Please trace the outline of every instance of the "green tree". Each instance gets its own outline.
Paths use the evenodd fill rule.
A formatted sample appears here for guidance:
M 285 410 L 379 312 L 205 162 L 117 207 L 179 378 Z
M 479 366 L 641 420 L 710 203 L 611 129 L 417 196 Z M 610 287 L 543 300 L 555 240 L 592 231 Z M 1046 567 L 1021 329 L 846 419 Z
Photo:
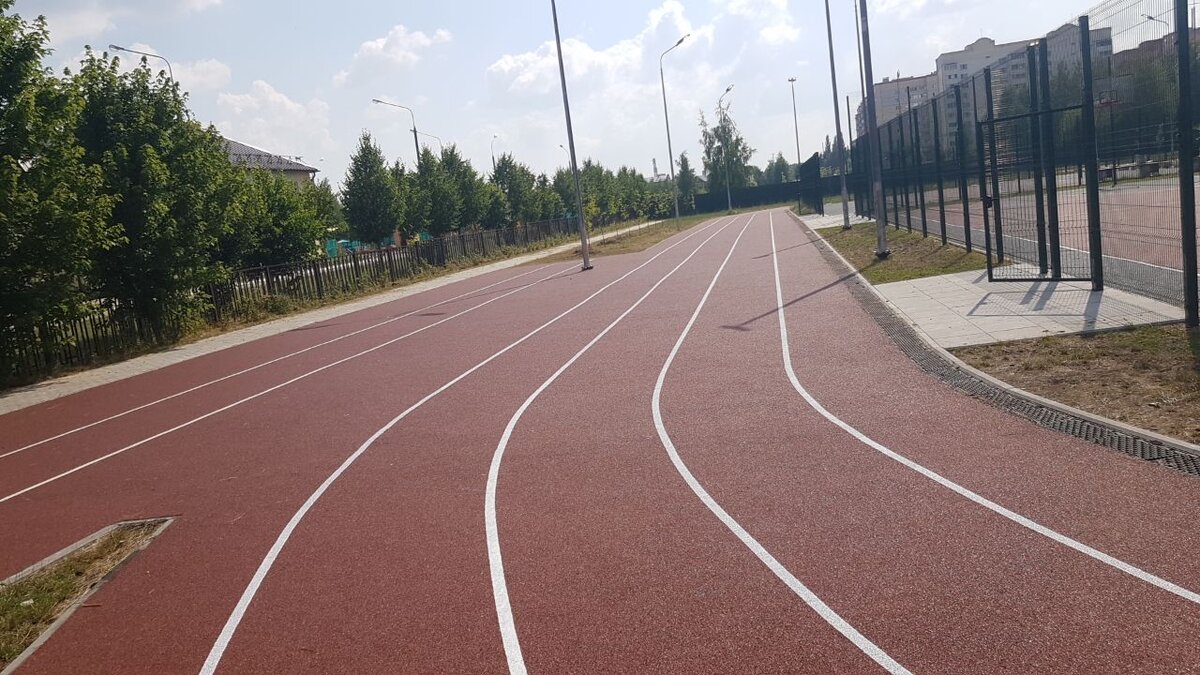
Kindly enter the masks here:
M 347 226 L 344 212 L 340 200 L 327 179 L 324 179 L 314 184 L 306 185 L 301 190 L 315 212 L 317 217 L 323 228 L 323 238 L 339 238 L 347 232 Z
M 115 201 L 110 223 L 120 230 L 121 240 L 114 246 L 99 253 L 92 273 L 101 296 L 119 302 L 122 309 L 149 320 L 160 339 L 188 325 L 205 302 L 195 291 L 226 276 L 227 270 L 217 261 L 219 240 L 228 230 L 228 217 L 239 179 L 229 161 L 223 139 L 213 127 L 204 128 L 190 114 L 178 85 L 161 72 L 156 78 L 144 61 L 134 71 L 122 73 L 117 59 L 93 53 L 89 48 L 74 83 L 85 100 L 76 131 L 87 161 L 102 168 L 105 193 Z
M 408 171 L 402 162 L 398 160 L 389 168 L 395 190 L 395 207 L 394 216 L 400 225 L 397 229 L 403 243 L 418 233 L 427 230 L 430 207 L 426 193 L 419 188 L 416 174 Z
M 117 233 L 108 220 L 112 205 L 111 198 L 101 193 L 103 182 L 99 167 L 86 164 L 74 134 L 83 101 L 69 84 L 53 78 L 40 64 L 49 55 L 47 29 L 43 17 L 27 24 L 19 15 L 9 13 L 13 0 L 0 0 L 0 290 L 0 355 L 10 353 L 15 347 L 30 346 L 37 325 L 73 318 L 83 312 L 87 288 L 79 282 L 90 274 L 94 254 L 115 244 Z M 0 381 L 9 375 L 11 365 L 0 362 Z
M 697 191 L 697 185 L 698 179 L 686 152 L 680 154 L 677 169 L 677 188 L 679 192 L 680 208 L 682 212 L 691 212 L 694 208 L 694 198 Z
M 233 211 L 235 224 L 232 236 L 237 243 L 238 260 L 229 262 L 244 267 L 254 267 L 287 263 L 315 258 L 321 252 L 317 244 L 326 234 L 325 225 L 318 216 L 315 205 L 292 180 L 284 176 L 259 169 L 246 173 Z
M 562 217 L 564 213 L 563 202 L 546 174 L 540 174 L 536 180 L 534 190 L 534 197 L 536 216 L 536 220 L 549 220 Z
M 481 180 L 478 174 L 469 162 L 461 154 L 453 144 L 443 150 L 440 160 L 442 170 L 454 185 L 461 206 L 455 226 L 465 228 L 479 225 L 483 209 L 480 193 Z
M 350 233 L 359 240 L 378 244 L 393 234 L 401 223 L 397 186 L 381 151 L 367 131 L 361 135 L 358 147 L 352 158 L 342 190 L 342 203 Z
M 486 229 L 498 229 L 506 226 L 512 221 L 506 195 L 496 184 L 488 182 L 482 185 L 480 189 L 480 197 L 482 206 L 481 225 Z
M 767 166 L 763 173 L 764 184 L 772 185 L 786 182 L 791 179 L 791 166 L 780 152 Z
M 748 173 L 746 168 L 755 152 L 744 139 L 727 110 L 723 110 L 716 126 L 710 127 L 703 113 L 699 116 L 701 125 L 704 169 L 710 191 L 715 192 L 724 192 L 726 188 L 726 176 L 728 172 L 730 187 L 734 190 L 748 186 Z
M 417 184 L 422 192 L 429 198 L 428 233 L 434 236 L 439 236 L 458 228 L 461 222 L 462 202 L 455 183 L 447 173 L 431 150 L 425 148 L 422 152 L 417 178 Z
M 498 159 L 491 180 L 505 193 L 513 218 L 521 222 L 529 222 L 536 220 L 535 205 L 533 199 L 533 192 L 536 178 L 528 167 L 516 161 L 510 153 L 506 153 Z

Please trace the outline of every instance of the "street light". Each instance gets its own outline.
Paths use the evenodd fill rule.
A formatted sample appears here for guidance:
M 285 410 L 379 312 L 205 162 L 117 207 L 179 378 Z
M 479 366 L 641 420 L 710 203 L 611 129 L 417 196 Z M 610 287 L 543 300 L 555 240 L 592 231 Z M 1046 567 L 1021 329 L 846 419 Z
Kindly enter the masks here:
M 727 203 L 728 211 L 733 211 L 732 207 L 728 150 L 724 141 L 722 144 L 722 151 L 725 168 L 725 179 L 727 195 Z M 718 113 L 721 117 L 719 125 L 724 123 L 728 118 L 726 110 L 723 106 L 723 102 L 725 98 L 733 89 L 734 85 L 730 84 L 718 100 Z
M 494 134 L 491 143 L 491 152 L 493 168 L 493 174 L 495 174 L 496 168 L 495 145 L 495 141 L 499 138 L 499 134 Z
M 378 99 L 372 99 L 372 103 L 402 109 L 408 111 L 412 120 L 413 127 L 412 129 L 414 141 L 414 146 L 417 158 L 417 163 L 419 168 L 421 152 L 418 136 L 419 134 L 415 120 L 415 114 L 411 108 L 398 104 Z
M 877 222 L 877 244 L 876 255 L 880 260 L 890 258 L 891 252 L 888 246 L 886 225 L 884 221 L 886 206 L 881 178 L 882 174 L 882 158 L 879 152 L 879 130 L 877 124 L 877 113 L 874 92 L 873 67 L 871 58 L 867 4 L 867 0 L 859 0 L 859 10 L 863 56 L 864 95 L 866 106 L 867 151 L 872 168 L 872 187 L 875 215 Z
M 835 141 L 840 166 L 843 213 L 843 230 L 850 230 L 849 202 L 846 175 L 846 162 L 844 146 L 844 138 L 841 130 L 840 115 L 840 105 L 838 99 L 838 91 L 829 0 L 825 0 L 830 67 L 836 128 Z M 822 198 L 824 194 L 822 190 Z
M 171 80 L 175 81 L 171 64 L 165 57 L 161 55 L 132 49 L 113 44 L 109 44 L 109 49 L 113 51 L 120 51 L 140 55 L 142 56 L 160 59 L 166 63 Z
M 679 39 L 677 43 L 660 55 L 660 79 L 662 87 L 664 110 L 664 117 L 666 124 L 668 147 L 672 192 L 674 200 L 674 212 L 676 220 L 680 216 L 678 192 L 676 182 L 673 150 L 671 138 L 663 62 L 666 55 L 683 44 L 690 35 L 690 33 Z
M 795 84 L 798 78 L 792 77 L 788 80 L 791 86 L 791 91 L 793 106 L 795 133 L 796 148 L 797 154 L 797 183 L 799 180 L 799 168 L 803 163 L 803 159 L 801 153 L 798 129 L 798 114 L 796 105 L 795 88 Z
M 442 141 L 438 136 L 431 134 L 423 132 L 418 132 L 420 136 L 425 136 L 437 140 L 439 144 L 440 152 L 444 153 L 444 145 Z
M 567 156 L 568 161 L 568 165 L 570 165 L 570 152 L 566 147 L 565 145 L 561 144 L 559 144 L 558 148 L 562 149 Z
M 551 0 L 552 15 L 554 26 L 560 76 L 568 138 L 570 160 L 576 191 L 577 213 L 578 223 L 581 241 L 581 249 L 584 271 L 592 269 L 587 231 L 584 216 L 582 194 L 575 147 L 566 80 L 560 33 L 555 0 Z

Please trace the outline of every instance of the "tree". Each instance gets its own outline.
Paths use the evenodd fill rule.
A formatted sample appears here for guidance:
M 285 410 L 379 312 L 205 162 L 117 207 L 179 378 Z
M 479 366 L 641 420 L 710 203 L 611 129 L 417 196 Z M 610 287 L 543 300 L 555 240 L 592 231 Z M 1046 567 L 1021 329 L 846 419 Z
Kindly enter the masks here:
M 13 0 L 0 0 L 0 289 L 0 353 L 11 353 L 16 347 L 31 346 L 36 326 L 76 317 L 85 310 L 86 287 L 79 282 L 90 274 L 95 253 L 116 244 L 117 232 L 108 220 L 113 200 L 100 192 L 104 181 L 98 166 L 87 165 L 73 133 L 84 102 L 70 85 L 54 78 L 40 64 L 48 55 L 48 34 L 44 18 L 27 24 L 19 15 L 8 14 Z M 0 362 L 0 381 L 9 375 L 10 366 Z M 53 344 L 42 344 L 48 353 Z
M 563 202 L 546 174 L 542 174 L 537 177 L 534 189 L 534 197 L 536 216 L 537 220 L 549 220 L 562 217 L 564 212 Z
M 439 236 L 458 228 L 461 222 L 462 202 L 455 184 L 431 150 L 426 148 L 422 151 L 417 178 L 417 184 L 429 201 L 428 233 L 434 236 Z
M 746 167 L 755 152 L 747 143 L 738 130 L 736 125 L 726 110 L 722 110 L 716 126 L 710 127 L 702 111 L 700 118 L 702 134 L 702 146 L 704 150 L 704 168 L 710 192 L 724 192 L 726 188 L 726 175 L 728 171 L 730 188 L 735 189 L 746 187 L 748 183 L 748 174 Z
M 246 173 L 233 212 L 236 225 L 232 235 L 236 243 L 237 259 L 231 263 L 243 267 L 258 267 L 312 259 L 319 254 L 318 242 L 326 235 L 326 227 L 319 217 L 314 203 L 290 178 L 260 169 Z
M 505 153 L 498 160 L 491 180 L 505 193 L 513 218 L 521 222 L 529 222 L 537 218 L 534 212 L 533 193 L 535 181 L 534 174 L 524 165 L 516 161 L 510 153 Z
M 339 237 L 346 233 L 347 227 L 345 216 L 340 200 L 327 179 L 324 179 L 317 183 L 303 187 L 302 192 L 314 210 L 324 232 L 323 236 L 327 238 L 334 238 Z
M 509 207 L 505 193 L 495 183 L 483 183 L 480 189 L 480 198 L 482 206 L 481 225 L 487 229 L 497 229 L 507 226 L 511 219 Z
M 79 73 L 72 79 L 84 101 L 76 130 L 86 161 L 101 168 L 104 179 L 103 192 L 115 202 L 109 223 L 121 233 L 117 244 L 98 253 L 92 275 L 101 296 L 117 303 L 118 308 L 148 320 L 160 340 L 187 328 L 204 304 L 204 297 L 195 292 L 226 276 L 226 269 L 217 261 L 219 239 L 229 231 L 228 217 L 240 179 L 228 160 L 224 140 L 213 126 L 205 128 L 191 116 L 180 88 L 163 73 L 153 76 L 144 59 L 134 71 L 122 73 L 117 59 L 95 54 L 89 47 Z
M 764 184 L 779 184 L 787 182 L 791 179 L 791 164 L 784 158 L 781 152 L 767 165 L 763 173 Z
M 343 207 L 350 233 L 356 238 L 364 242 L 379 243 L 393 234 L 401 223 L 396 183 L 386 164 L 382 152 L 367 131 L 361 135 L 357 150 L 352 157 L 343 188 Z
M 688 212 L 694 210 L 694 197 L 697 191 L 697 177 L 691 165 L 686 152 L 680 154 L 677 169 L 677 182 L 681 211 Z
M 471 227 L 479 224 L 482 212 L 482 203 L 480 195 L 480 186 L 481 182 L 478 174 L 467 160 L 461 156 L 455 145 L 451 145 L 442 152 L 440 160 L 442 169 L 455 187 L 458 199 L 461 205 L 457 220 L 456 227 Z
M 413 236 L 428 229 L 430 205 L 427 194 L 419 187 L 416 175 L 408 171 L 402 162 L 397 160 L 389 169 L 395 191 L 395 207 L 394 216 L 399 224 L 397 231 L 401 238 L 401 244 Z

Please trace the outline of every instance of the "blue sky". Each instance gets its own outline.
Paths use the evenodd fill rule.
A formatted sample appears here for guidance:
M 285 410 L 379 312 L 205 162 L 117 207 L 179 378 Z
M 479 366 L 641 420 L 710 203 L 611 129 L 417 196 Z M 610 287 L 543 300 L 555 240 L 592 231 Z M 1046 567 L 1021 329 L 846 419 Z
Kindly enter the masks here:
M 18 13 L 48 15 L 55 52 L 49 63 L 57 69 L 76 63 L 86 43 L 101 48 L 111 43 L 149 48 L 170 58 L 197 117 L 236 139 L 281 154 L 302 157 L 338 185 L 362 129 L 372 131 L 389 157 L 414 162 L 408 114 L 369 103 L 375 96 L 414 107 L 419 129 L 456 144 L 481 171 L 490 168 L 490 142 L 497 133 L 496 153 L 508 151 L 540 172 L 565 164 L 565 133 L 548 2 L 346 0 L 318 3 L 277 0 L 17 0 Z M 699 159 L 699 110 L 711 111 L 727 84 L 735 84 L 732 113 L 756 153 L 753 161 L 762 166 L 777 152 L 796 160 L 788 77 L 796 76 L 802 151 L 806 156 L 819 149 L 833 122 L 823 3 L 811 0 L 560 0 L 559 7 L 578 151 L 611 166 L 630 165 L 649 175 L 655 158 L 665 173 L 667 156 L 658 70 L 658 55 L 686 32 L 693 36 L 668 58 L 666 71 L 675 152 Z M 914 75 L 932 71 L 937 53 L 959 48 L 985 34 L 1004 42 L 1036 37 L 1086 11 L 1093 0 L 871 0 L 875 75 Z M 852 0 L 832 0 L 841 98 L 859 95 Z

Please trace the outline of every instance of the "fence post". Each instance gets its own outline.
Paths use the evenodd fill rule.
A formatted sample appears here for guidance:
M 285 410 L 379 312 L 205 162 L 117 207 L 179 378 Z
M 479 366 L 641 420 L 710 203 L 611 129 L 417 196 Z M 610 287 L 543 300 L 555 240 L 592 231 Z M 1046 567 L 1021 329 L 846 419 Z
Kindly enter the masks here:
M 1039 103 L 1036 48 L 1032 44 L 1027 47 L 1026 53 L 1028 78 L 1030 115 L 1029 119 L 1035 198 L 1035 220 L 1037 239 L 1039 270 L 1041 275 L 1046 275 L 1049 268 L 1047 246 L 1044 182 L 1042 170 L 1041 143 L 1041 115 L 1039 111 Z
M 992 203 L 994 210 L 993 225 L 996 239 L 995 248 L 997 260 L 1002 266 L 1005 262 L 1005 249 L 1003 233 L 1002 216 L 1001 184 L 999 173 L 995 120 L 994 96 L 992 82 L 992 71 L 990 67 L 984 69 L 984 82 L 986 93 L 987 114 L 989 137 L 992 191 Z
M 1175 13 L 1179 82 L 1179 94 L 1177 127 L 1180 133 L 1179 176 L 1181 195 L 1181 229 L 1183 252 L 1184 298 L 1187 327 L 1194 329 L 1200 326 L 1200 294 L 1198 290 L 1198 278 L 1195 185 L 1195 159 L 1194 114 L 1192 97 L 1191 66 L 1191 29 L 1188 18 L 1188 0 L 1175 0 Z
M 967 166 L 967 152 L 965 136 L 965 123 L 962 104 L 962 92 L 961 85 L 955 85 L 954 90 L 956 110 L 956 117 L 957 129 L 956 138 L 960 201 L 963 215 L 964 241 L 965 247 L 968 252 L 972 252 L 973 250 Z
M 1054 279 L 1061 279 L 1063 275 L 1061 253 L 1061 242 L 1059 224 L 1059 210 L 1057 188 L 1057 166 L 1050 80 L 1048 42 L 1045 37 L 1038 41 L 1039 75 L 1042 107 L 1042 132 L 1041 136 L 1047 208 L 1047 223 L 1051 272 Z
M 888 123 L 889 165 L 889 170 L 892 180 L 888 181 L 891 183 L 893 220 L 893 224 L 896 229 L 900 229 L 899 211 L 898 182 L 897 157 L 896 146 L 893 132 L 894 120 Z
M 928 238 L 928 227 L 925 194 L 922 169 L 923 157 L 921 149 L 921 142 L 919 108 L 913 110 L 911 102 L 911 88 L 906 88 L 910 113 L 910 119 L 912 131 L 912 140 L 918 205 L 920 212 L 923 237 Z
M 314 278 L 318 299 L 324 299 L 324 284 L 320 262 L 319 260 L 313 260 L 311 266 Z
M 1089 17 L 1085 15 L 1079 18 L 1080 36 L 1080 46 L 1083 60 L 1082 117 L 1082 140 L 1081 149 L 1085 166 L 1089 244 L 1092 269 L 1092 291 L 1103 291 L 1105 287 L 1100 208 L 1094 89 L 1092 55 Z
M 900 114 L 895 121 L 898 127 L 898 140 L 900 159 L 901 179 L 906 227 L 908 232 L 912 233 L 912 220 L 910 194 L 912 183 L 909 171 L 909 160 L 910 154 L 908 148 L 911 143 L 911 137 L 906 145 L 904 115 Z
M 941 245 L 945 246 L 948 242 L 946 219 L 943 164 L 942 160 L 943 150 L 941 140 L 941 128 L 940 99 L 934 98 L 931 105 L 933 127 L 934 163 L 936 178 Z

